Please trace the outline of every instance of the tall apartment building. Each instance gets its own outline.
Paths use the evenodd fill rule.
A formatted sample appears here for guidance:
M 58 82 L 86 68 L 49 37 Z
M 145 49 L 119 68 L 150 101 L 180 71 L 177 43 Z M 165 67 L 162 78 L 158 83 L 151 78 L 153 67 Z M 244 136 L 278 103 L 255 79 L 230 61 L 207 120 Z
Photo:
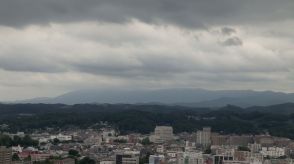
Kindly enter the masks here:
M 211 144 L 211 128 L 209 127 L 204 127 L 203 130 L 198 130 L 197 133 L 196 143 L 200 145 L 207 146 Z
M 11 162 L 12 153 L 12 149 L 11 148 L 7 148 L 4 146 L 0 146 L 0 164 L 11 164 L 12 160 Z
M 155 130 L 154 131 L 154 135 L 152 139 L 152 142 L 158 143 L 162 143 L 168 141 L 173 140 L 174 136 L 173 133 L 173 128 L 170 126 L 156 126 Z

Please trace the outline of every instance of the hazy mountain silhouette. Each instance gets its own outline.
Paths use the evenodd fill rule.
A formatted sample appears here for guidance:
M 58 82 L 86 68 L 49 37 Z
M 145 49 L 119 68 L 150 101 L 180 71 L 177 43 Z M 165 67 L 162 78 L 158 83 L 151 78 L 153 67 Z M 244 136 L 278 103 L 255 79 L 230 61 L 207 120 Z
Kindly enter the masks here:
M 137 103 L 160 104 L 167 104 L 174 105 L 174 104 L 187 106 L 208 107 L 217 107 L 224 106 L 228 104 L 235 105 L 243 107 L 256 106 L 262 106 L 278 104 L 290 102 L 294 102 L 294 93 L 287 93 L 268 91 L 239 90 L 219 90 L 191 89 L 179 89 L 169 89 L 147 90 L 126 90 L 122 89 L 118 90 L 99 90 L 95 89 L 89 90 L 82 90 L 70 92 L 60 96 L 52 98 L 40 98 L 28 100 L 20 101 L 15 103 L 58 103 L 71 104 L 94 103 L 128 103 L 133 104 Z

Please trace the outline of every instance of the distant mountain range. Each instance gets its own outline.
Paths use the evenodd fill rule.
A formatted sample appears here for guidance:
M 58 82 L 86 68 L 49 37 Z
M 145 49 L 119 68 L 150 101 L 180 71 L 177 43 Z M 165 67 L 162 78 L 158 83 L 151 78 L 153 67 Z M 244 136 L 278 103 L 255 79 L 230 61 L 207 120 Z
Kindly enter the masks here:
M 147 90 L 96 90 L 97 89 L 89 90 L 82 90 L 70 92 L 57 97 L 49 98 L 40 98 L 18 101 L 12 103 L 43 103 L 54 104 L 59 103 L 72 105 L 70 104 L 98 103 L 106 103 L 151 104 L 180 105 L 184 106 L 197 107 L 219 107 L 224 106 L 228 104 L 234 105 L 242 107 L 259 106 L 265 106 L 284 103 L 293 102 L 294 104 L 294 93 L 287 93 L 268 91 L 239 90 L 216 90 L 194 89 L 189 89 L 185 88 L 183 89 L 177 88 L 179 89 L 169 89 Z

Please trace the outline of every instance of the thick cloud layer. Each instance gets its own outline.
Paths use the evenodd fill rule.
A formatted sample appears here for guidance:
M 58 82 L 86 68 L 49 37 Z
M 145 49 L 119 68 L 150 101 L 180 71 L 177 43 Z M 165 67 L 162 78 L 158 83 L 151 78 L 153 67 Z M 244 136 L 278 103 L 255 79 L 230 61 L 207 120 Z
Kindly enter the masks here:
M 275 90 L 294 92 L 294 58 L 293 54 L 294 32 L 290 27 L 294 27 L 294 3 L 290 0 L 252 0 L 247 1 L 225 0 L 188 0 L 184 1 L 166 0 L 34 0 L 20 1 L 16 0 L 0 1 L 0 100 L 24 99 L 33 97 L 57 95 L 68 91 L 86 88 L 122 88 L 158 88 L 189 87 L 215 89 L 242 89 Z
M 283 20 L 294 18 L 294 4 L 292 0 L 232 0 L 186 0 L 182 1 L 176 0 L 27 0 L 23 1 L 15 0 L 2 0 L 0 3 L 0 24 L 17 27 L 33 24 L 47 24 L 51 22 L 68 22 L 91 21 L 99 20 L 100 21 L 120 23 L 126 22 L 132 19 L 137 19 L 147 23 L 164 24 L 174 24 L 191 28 L 208 26 L 218 24 L 257 23 L 268 21 Z

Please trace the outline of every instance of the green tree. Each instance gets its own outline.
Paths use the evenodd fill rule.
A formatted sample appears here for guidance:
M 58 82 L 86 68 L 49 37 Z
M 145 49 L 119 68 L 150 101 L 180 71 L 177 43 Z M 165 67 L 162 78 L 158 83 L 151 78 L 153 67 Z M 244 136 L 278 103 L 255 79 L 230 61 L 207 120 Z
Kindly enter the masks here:
M 0 133 L 0 146 L 4 146 L 8 147 L 12 145 L 13 142 L 11 138 L 7 135 L 1 135 Z
M 48 159 L 44 160 L 46 161 L 38 161 L 32 163 L 34 164 L 53 164 L 53 161 L 51 161 Z
M 207 148 L 204 152 L 204 154 L 211 154 L 212 152 L 210 148 Z
M 20 145 L 23 145 L 24 147 L 33 146 L 38 146 L 39 142 L 38 144 L 38 141 L 32 139 L 29 135 L 25 135 L 22 140 L 22 142 L 20 142 Z
M 30 155 L 23 160 L 27 161 L 31 161 L 31 156 Z
M 89 157 L 85 157 L 79 161 L 78 164 L 96 164 L 95 160 L 89 158 Z
M 14 153 L 12 156 L 12 161 L 19 161 L 20 159 L 17 153 Z
M 250 149 L 248 147 L 244 146 L 239 146 L 238 149 L 240 151 L 250 151 Z
M 140 164 L 145 164 L 149 162 L 150 152 L 147 152 L 145 156 L 141 157 L 140 156 L 139 163 Z
M 119 143 L 127 143 L 127 140 L 123 139 L 115 139 L 114 142 Z
M 69 156 L 78 157 L 80 156 L 79 152 L 77 150 L 71 149 L 70 149 L 68 153 Z
M 56 145 L 60 143 L 60 140 L 56 138 L 53 139 L 53 144 Z
M 22 143 L 22 138 L 16 135 L 13 137 L 13 145 L 17 146 L 18 145 L 21 143 Z
M 140 142 L 144 145 L 150 145 L 151 143 L 149 139 L 149 137 L 147 137 L 145 138 Z

